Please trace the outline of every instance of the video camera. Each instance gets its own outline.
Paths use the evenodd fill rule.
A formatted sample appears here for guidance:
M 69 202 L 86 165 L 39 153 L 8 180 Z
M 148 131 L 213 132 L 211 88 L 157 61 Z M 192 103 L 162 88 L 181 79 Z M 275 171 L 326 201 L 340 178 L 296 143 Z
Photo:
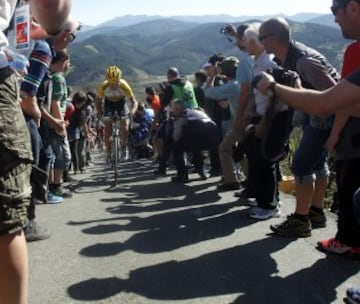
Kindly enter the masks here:
M 224 26 L 220 28 L 220 34 L 229 35 L 230 33 L 227 26 Z
M 232 43 L 234 43 L 234 38 L 231 34 L 231 30 L 230 32 L 229 27 L 230 26 L 226 25 L 222 27 L 221 27 L 219 32 L 221 33 L 219 34 L 225 35 L 228 41 Z
M 265 72 L 273 76 L 275 81 L 280 84 L 291 87 L 294 87 L 297 79 L 299 78 L 299 76 L 297 72 L 290 70 L 286 70 L 281 67 L 277 67 L 275 68 L 269 69 Z M 255 89 L 262 77 L 261 75 L 258 75 L 254 77 L 252 84 Z
M 233 148 L 232 156 L 235 162 L 240 161 L 243 157 L 246 146 L 254 142 L 255 136 L 256 133 L 262 135 L 257 137 L 261 142 L 261 149 L 264 159 L 271 161 L 279 161 L 284 159 L 287 155 L 289 146 L 287 142 L 289 134 L 292 128 L 291 126 L 292 122 L 293 111 L 290 111 L 284 123 L 284 128 L 279 130 L 277 126 L 273 127 L 272 122 L 276 113 L 275 108 L 275 96 L 273 96 L 270 104 L 261 122 L 257 124 L 259 128 L 256 128 L 252 125 L 250 125 L 244 130 L 242 138 L 238 143 L 238 145 Z M 295 87 L 296 80 L 300 77 L 297 73 L 291 70 L 285 70 L 281 67 L 277 67 L 272 69 L 268 69 L 266 72 L 274 77 L 275 81 L 280 84 L 291 87 Z M 278 146 L 268 143 L 268 138 L 272 132 L 276 132 L 277 136 L 282 139 Z M 252 82 L 253 88 L 255 88 L 262 77 L 262 75 L 257 75 Z

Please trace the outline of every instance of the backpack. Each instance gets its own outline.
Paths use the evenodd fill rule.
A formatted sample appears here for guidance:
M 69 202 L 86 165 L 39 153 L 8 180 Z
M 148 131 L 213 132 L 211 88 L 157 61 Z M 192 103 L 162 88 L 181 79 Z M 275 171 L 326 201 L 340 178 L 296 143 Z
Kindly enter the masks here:
M 52 99 L 53 87 L 52 75 L 50 71 L 51 70 L 48 70 L 45 75 L 40 85 L 36 96 L 37 98 L 38 104 L 40 108 L 45 108 L 49 113 L 50 111 L 51 103 Z

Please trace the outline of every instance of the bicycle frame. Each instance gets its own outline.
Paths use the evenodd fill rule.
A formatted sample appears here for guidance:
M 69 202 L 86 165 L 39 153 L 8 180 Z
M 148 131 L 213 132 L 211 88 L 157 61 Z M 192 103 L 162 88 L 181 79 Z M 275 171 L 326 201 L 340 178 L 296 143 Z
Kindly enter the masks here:
M 111 138 L 111 161 L 113 166 L 114 172 L 114 182 L 116 186 L 118 179 L 118 165 L 120 161 L 121 153 L 121 147 L 120 126 L 120 122 L 121 120 L 119 116 L 115 113 L 112 118 L 112 134 L 110 140 Z
M 114 170 L 115 178 L 115 185 L 117 184 L 118 178 L 118 164 L 123 160 L 125 156 L 123 152 L 124 152 L 122 148 L 123 143 L 121 137 L 121 122 L 124 120 L 129 119 L 129 116 L 122 116 L 120 117 L 116 111 L 113 116 L 110 118 L 112 126 L 112 131 L 111 135 L 109 139 L 111 143 L 110 148 L 111 146 L 110 155 L 111 159 L 110 160 Z

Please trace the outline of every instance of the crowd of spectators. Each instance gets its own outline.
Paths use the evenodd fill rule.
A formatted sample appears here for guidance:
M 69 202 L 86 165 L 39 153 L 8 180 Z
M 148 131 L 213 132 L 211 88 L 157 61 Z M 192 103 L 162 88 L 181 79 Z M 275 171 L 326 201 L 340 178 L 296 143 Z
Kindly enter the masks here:
M 302 129 L 302 136 L 289 169 L 295 177 L 296 208 L 286 220 L 270 227 L 274 234 L 287 237 L 309 237 L 315 228 L 325 228 L 327 223 L 324 202 L 329 176 L 327 152 L 336 152 L 337 189 L 339 198 L 338 231 L 335 237 L 318 242 L 318 248 L 324 252 L 360 257 L 359 192 L 359 146 L 357 142 L 360 134 L 357 102 L 359 94 L 359 61 L 355 61 L 360 42 L 360 1 L 337 0 L 332 7 L 333 13 L 343 32 L 344 37 L 357 40 L 346 49 L 341 77 L 322 53 L 292 39 L 290 25 L 283 18 L 272 18 L 261 23 L 242 24 L 237 27 L 231 24 L 224 26 L 224 33 L 235 40 L 239 51 L 238 57 L 214 53 L 194 74 L 193 80 L 181 74 L 178 67 L 170 67 L 166 73 L 167 81 L 156 86 L 145 88 L 146 101 L 138 105 L 130 88 L 128 97 L 134 100 L 132 131 L 129 136 L 146 144 L 136 151 L 138 157 L 153 157 L 158 166 L 154 174 L 164 176 L 168 174 L 168 166 L 175 165 L 176 175 L 171 177 L 170 182 L 187 183 L 191 181 L 190 173 L 197 173 L 200 179 L 219 178 L 216 192 L 233 191 L 240 204 L 249 206 L 248 216 L 258 221 L 281 216 L 281 205 L 278 184 L 282 177 L 279 164 L 286 156 L 292 130 L 296 127 Z M 92 165 L 92 152 L 97 142 L 100 151 L 103 147 L 103 132 L 96 111 L 97 93 L 81 91 L 73 92 L 66 84 L 65 75 L 70 65 L 70 56 L 67 47 L 76 37 L 81 24 L 69 18 L 62 20 L 61 27 L 52 28 L 41 14 L 37 17 L 43 26 L 32 21 L 32 45 L 27 68 L 17 71 L 17 81 L 20 85 L 21 110 L 10 106 L 2 117 L 0 128 L 3 132 L 0 148 L 5 160 L 1 177 L 9 176 L 19 183 L 19 195 L 23 198 L 17 222 L 10 218 L 1 228 L 1 235 L 24 230 L 21 242 L 43 240 L 50 237 L 50 232 L 36 224 L 36 204 L 57 204 L 72 196 L 62 185 L 71 180 L 71 175 L 86 172 L 86 167 Z M 12 131 L 19 129 L 17 141 L 8 131 L 10 110 L 13 119 L 18 117 L 18 125 Z M 5 65 L 0 71 L 2 87 L 13 72 Z M 2 48 L 0 62 L 12 60 L 13 50 Z M 359 304 L 359 289 L 351 289 L 346 296 Z M 17 97 L 3 87 L 1 98 L 6 102 Z M 2 200 L 11 200 L 6 183 L 2 178 Z M 8 1 L 13 13 L 17 1 Z M 0 288 L 3 283 L 3 275 L 0 270 Z M 5 29 L 8 35 L 13 30 L 9 27 Z M 337 92 L 346 89 L 345 96 Z M 110 69 L 121 70 L 115 66 Z

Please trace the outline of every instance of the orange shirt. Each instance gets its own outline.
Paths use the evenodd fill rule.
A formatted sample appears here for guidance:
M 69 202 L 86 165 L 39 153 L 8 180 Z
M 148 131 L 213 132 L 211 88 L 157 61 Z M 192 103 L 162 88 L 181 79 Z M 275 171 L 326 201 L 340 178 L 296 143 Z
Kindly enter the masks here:
M 161 106 L 160 97 L 158 95 L 154 95 L 154 97 L 151 103 L 151 108 L 154 110 L 155 114 L 155 115 L 159 113 L 161 108 Z

